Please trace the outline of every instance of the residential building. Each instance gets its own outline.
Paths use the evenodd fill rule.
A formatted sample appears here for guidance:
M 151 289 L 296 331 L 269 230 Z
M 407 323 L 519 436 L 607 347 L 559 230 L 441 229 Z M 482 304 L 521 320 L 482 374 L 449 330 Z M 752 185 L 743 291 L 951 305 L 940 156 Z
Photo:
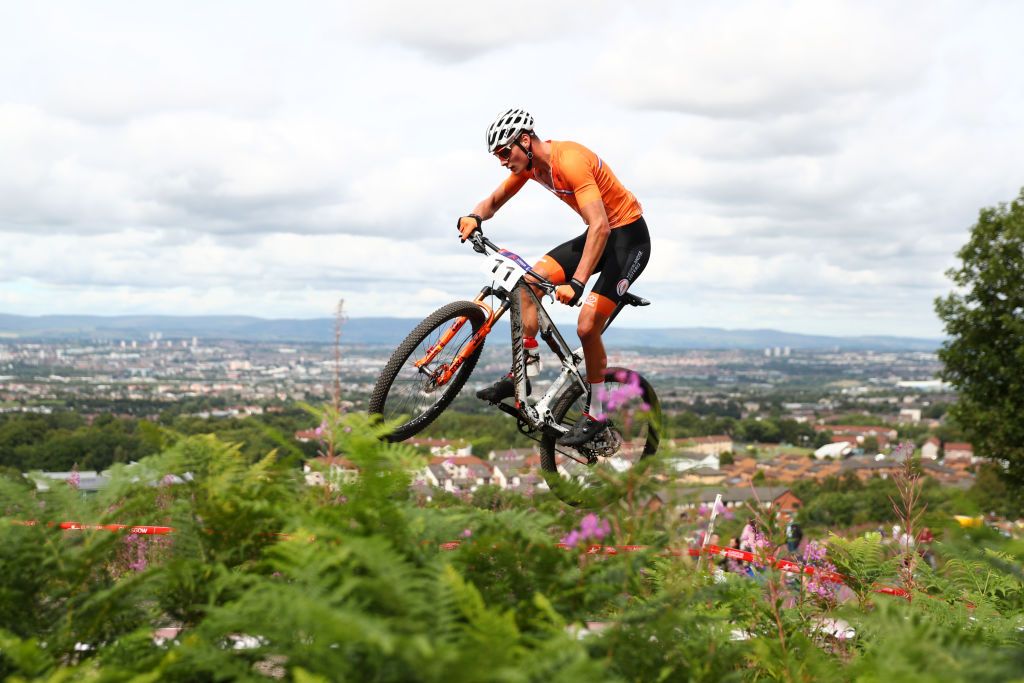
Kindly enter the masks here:
M 974 457 L 972 444 L 960 442 L 946 442 L 944 449 L 944 456 L 943 463 L 947 465 L 956 462 L 961 462 L 972 463 Z
M 728 473 L 720 469 L 708 467 L 698 467 L 685 470 L 677 480 L 680 483 L 694 485 L 718 485 L 724 482 L 728 476 Z
M 700 504 L 714 503 L 718 494 L 722 494 L 722 503 L 727 508 L 742 508 L 748 505 L 767 510 L 775 510 L 783 513 L 790 514 L 802 507 L 802 501 L 787 487 L 755 487 L 747 486 L 728 488 L 723 490 L 711 488 L 696 491 L 696 500 L 683 503 L 677 507 L 684 510 L 696 508 Z
M 814 451 L 814 457 L 820 460 L 828 458 L 838 460 L 846 457 L 851 454 L 854 449 L 854 445 L 846 437 L 840 437 L 838 441 L 834 441 L 821 447 Z
M 734 444 L 730 436 L 724 435 L 713 435 L 715 436 L 695 437 L 684 440 L 679 445 L 686 450 L 705 455 L 713 455 L 717 456 L 726 453 L 732 452 Z
M 671 468 L 678 472 L 684 472 L 691 469 L 704 468 L 719 469 L 720 465 L 720 459 L 719 454 L 706 454 L 698 452 L 688 452 L 684 451 L 681 455 L 670 458 L 667 462 Z
M 340 456 L 321 456 L 305 462 L 303 468 L 306 484 L 312 486 L 327 486 L 334 488 L 358 476 L 358 467 L 348 459 Z
M 467 441 L 463 439 L 452 440 L 446 439 L 411 438 L 403 442 L 413 446 L 425 448 L 434 456 L 472 456 L 472 445 Z
M 74 470 L 58 472 L 38 472 L 39 478 L 32 477 L 28 474 L 22 475 L 34 480 L 38 491 L 49 491 L 51 486 L 62 485 L 72 486 L 82 492 L 92 494 L 106 488 L 110 481 L 110 477 L 107 471 L 101 472 L 86 470 L 81 471 Z

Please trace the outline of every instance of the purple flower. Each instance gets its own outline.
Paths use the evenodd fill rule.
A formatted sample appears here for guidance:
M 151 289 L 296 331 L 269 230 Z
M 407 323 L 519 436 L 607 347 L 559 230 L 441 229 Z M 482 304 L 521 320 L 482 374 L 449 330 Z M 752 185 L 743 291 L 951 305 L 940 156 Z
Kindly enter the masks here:
M 813 574 L 809 575 L 806 584 L 807 590 L 814 595 L 829 601 L 834 600 L 836 596 L 836 588 L 834 584 L 823 577 L 822 573 L 835 573 L 836 567 L 827 560 L 827 547 L 813 540 L 808 542 L 804 549 L 803 560 L 805 565 L 812 567 L 816 570 Z
M 625 419 L 628 421 L 632 412 L 637 409 L 646 411 L 650 409 L 650 405 L 642 400 L 644 391 L 640 383 L 640 376 L 633 372 L 617 371 L 614 376 L 614 380 L 620 384 L 609 390 L 604 383 L 598 385 L 596 389 L 596 396 L 602 403 L 606 412 L 595 416 L 599 419 L 604 419 L 608 413 L 618 410 L 626 413 Z
M 77 462 L 73 466 L 71 471 L 67 480 L 67 484 L 74 489 L 79 489 L 80 483 L 80 475 L 77 468 Z
M 461 536 L 467 538 L 472 536 L 472 530 L 468 528 L 466 528 L 461 532 Z
M 146 554 L 146 544 L 144 539 L 140 536 L 136 534 L 129 534 L 125 539 L 125 543 L 128 547 L 127 550 L 128 568 L 134 571 L 139 572 L 145 570 L 148 564 Z
M 599 541 L 605 537 L 610 533 L 610 525 L 607 520 L 603 520 L 591 512 L 581 520 L 579 530 L 575 529 L 564 537 L 561 542 L 572 547 L 578 544 L 579 542 L 588 540 Z
M 596 540 L 600 540 L 610 532 L 610 523 L 606 520 L 602 520 L 594 514 L 590 513 L 584 517 L 581 523 L 580 529 L 583 534 Z

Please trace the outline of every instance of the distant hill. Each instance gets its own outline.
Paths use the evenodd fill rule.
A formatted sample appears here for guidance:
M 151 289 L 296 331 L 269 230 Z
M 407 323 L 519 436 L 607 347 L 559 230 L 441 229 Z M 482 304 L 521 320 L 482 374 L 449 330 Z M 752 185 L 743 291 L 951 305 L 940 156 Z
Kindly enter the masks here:
M 0 314 L 0 339 L 36 340 L 147 339 L 151 333 L 158 333 L 165 339 L 234 339 L 260 342 L 331 343 L 334 338 L 334 320 L 329 318 L 313 319 L 266 319 L 244 316 L 87 316 L 59 315 L 34 317 Z M 768 329 L 748 330 L 729 330 L 717 328 L 670 328 L 648 329 L 613 327 L 605 336 L 608 346 L 665 349 L 725 349 L 760 350 L 769 347 L 788 347 L 794 350 L 874 350 L 935 351 L 942 340 L 882 336 L 842 337 L 799 334 Z M 342 343 L 349 345 L 396 345 L 420 320 L 411 318 L 366 317 L 348 319 L 343 326 Z M 489 343 L 507 343 L 509 336 L 506 326 L 492 334 Z

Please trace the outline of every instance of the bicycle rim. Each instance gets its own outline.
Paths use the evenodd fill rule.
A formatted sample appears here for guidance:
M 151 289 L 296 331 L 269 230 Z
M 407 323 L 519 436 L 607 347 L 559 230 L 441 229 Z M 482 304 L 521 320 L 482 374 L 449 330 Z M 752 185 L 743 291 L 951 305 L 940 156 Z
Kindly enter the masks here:
M 451 402 L 465 383 L 476 364 L 483 344 L 464 362 L 450 379 L 442 384 L 438 382 L 443 372 L 454 363 L 482 323 L 485 316 L 479 307 L 469 302 L 457 302 L 441 308 L 422 322 L 396 350 L 382 372 L 370 402 L 370 412 L 380 414 L 385 422 L 398 423 L 388 438 L 393 441 L 403 440 L 419 432 L 431 423 Z M 447 342 L 440 351 L 427 362 L 423 362 L 458 320 L 464 317 L 469 318 Z
M 604 408 L 604 414 L 610 424 L 603 454 L 595 455 L 597 449 L 585 447 L 573 448 L 557 445 L 553 436 L 545 436 L 541 444 L 542 469 L 552 491 L 569 504 L 584 507 L 603 507 L 623 496 L 631 475 L 642 461 L 656 453 L 660 442 L 660 405 L 652 387 L 637 373 L 621 368 L 610 368 L 606 371 L 604 387 L 598 389 Z M 553 409 L 554 417 L 569 428 L 580 418 L 585 406 L 585 396 L 581 387 L 573 386 L 568 389 Z

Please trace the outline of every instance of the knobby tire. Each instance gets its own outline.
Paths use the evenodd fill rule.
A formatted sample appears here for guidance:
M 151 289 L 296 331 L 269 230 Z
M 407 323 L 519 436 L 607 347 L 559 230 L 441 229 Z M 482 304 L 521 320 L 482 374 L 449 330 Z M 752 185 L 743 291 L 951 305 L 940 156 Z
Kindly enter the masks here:
M 605 373 L 606 382 L 620 383 L 619 377 L 636 374 L 639 378 L 642 393 L 641 400 L 650 406 L 647 428 L 640 460 L 653 456 L 658 450 L 662 430 L 660 402 L 652 386 L 643 376 L 628 369 L 617 367 L 607 367 Z M 584 391 L 577 383 L 567 385 L 555 402 L 552 409 L 552 415 L 557 422 L 564 424 L 566 415 L 576 402 L 583 397 Z M 549 433 L 543 435 L 540 441 L 540 464 L 543 471 L 558 475 L 556 456 L 558 452 L 557 436 Z M 606 497 L 596 496 L 588 501 L 581 497 L 578 491 L 562 491 L 554 488 L 551 490 L 565 502 L 574 506 L 595 507 L 594 502 L 598 501 L 596 507 L 604 506 L 613 501 Z
M 422 343 L 434 332 L 444 332 L 457 318 L 466 317 L 474 333 L 480 329 L 487 317 L 479 306 L 469 301 L 457 301 L 441 307 L 425 318 L 405 339 L 396 349 L 380 374 L 371 395 L 369 409 L 370 414 L 384 414 L 395 380 Z M 432 423 L 453 401 L 468 379 L 478 361 L 484 345 L 483 339 L 479 345 L 463 364 L 447 385 L 440 389 L 437 399 L 423 411 L 394 428 L 386 438 L 393 442 L 405 440 L 420 432 Z

